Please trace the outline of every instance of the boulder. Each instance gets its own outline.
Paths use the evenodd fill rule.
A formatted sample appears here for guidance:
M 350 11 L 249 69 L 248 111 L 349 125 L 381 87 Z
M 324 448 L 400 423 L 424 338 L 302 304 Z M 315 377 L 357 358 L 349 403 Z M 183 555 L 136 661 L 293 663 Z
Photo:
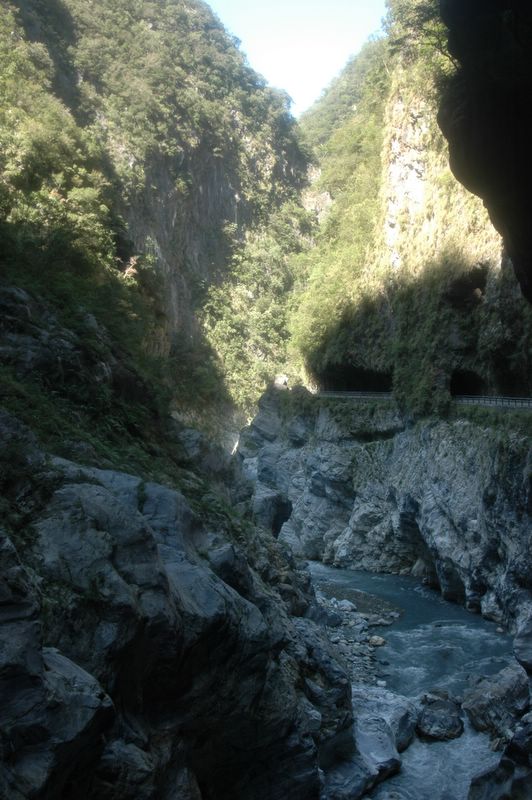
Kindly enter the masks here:
M 417 731 L 423 737 L 430 739 L 445 741 L 457 738 L 463 733 L 464 727 L 458 703 L 446 696 L 430 695 L 425 695 L 422 700 L 422 710 L 417 723 Z
M 490 733 L 492 736 L 509 741 L 512 737 L 517 723 L 529 707 L 529 684 L 526 672 L 520 665 L 516 664 L 505 668 L 496 675 L 488 678 L 479 679 L 475 686 L 465 693 L 462 706 L 476 730 Z
M 392 733 L 395 746 L 398 752 L 403 752 L 409 745 L 414 737 L 419 711 L 411 700 L 384 688 L 361 685 L 354 685 L 352 691 L 352 701 L 355 717 L 363 719 L 365 714 L 379 717 L 385 721 Z
M 360 757 L 341 762 L 326 772 L 326 776 L 323 796 L 329 800 L 357 800 L 365 795 L 366 791 L 375 784 L 375 775 Z
M 343 612 L 352 613 L 357 611 L 356 605 L 347 599 L 344 599 L 338 602 L 338 609 Z
M 392 728 L 382 716 L 365 714 L 356 718 L 355 723 L 355 739 L 357 750 L 364 762 L 368 767 L 371 773 L 375 775 L 378 780 L 382 780 L 399 771 L 401 762 L 395 743 L 395 738 Z

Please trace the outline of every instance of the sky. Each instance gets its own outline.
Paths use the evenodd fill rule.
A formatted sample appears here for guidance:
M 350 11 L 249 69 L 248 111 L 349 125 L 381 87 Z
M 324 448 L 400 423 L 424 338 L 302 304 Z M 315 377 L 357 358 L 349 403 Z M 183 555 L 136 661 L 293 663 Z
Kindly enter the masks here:
M 385 12 L 385 0 L 269 0 L 261 2 L 254 0 L 206 0 L 228 30 L 241 41 L 241 49 L 247 54 L 250 65 L 266 79 L 270 85 L 286 90 L 293 100 L 292 112 L 297 116 L 311 105 L 341 70 L 350 56 L 357 52 L 369 35 L 378 31 Z

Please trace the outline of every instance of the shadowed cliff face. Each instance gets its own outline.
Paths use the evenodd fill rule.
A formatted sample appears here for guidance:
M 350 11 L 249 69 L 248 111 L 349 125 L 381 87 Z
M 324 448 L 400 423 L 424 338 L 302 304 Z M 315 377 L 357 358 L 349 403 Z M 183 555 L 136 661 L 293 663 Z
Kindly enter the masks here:
M 530 186 L 532 177 L 532 116 L 530 110 L 530 100 L 532 89 L 532 9 L 526 0 L 440 0 L 441 17 L 449 29 L 448 50 L 461 66 L 448 86 L 441 101 L 438 122 L 449 143 L 451 167 L 455 175 L 466 187 L 484 200 L 494 225 L 502 235 L 524 295 L 532 303 L 532 239 Z

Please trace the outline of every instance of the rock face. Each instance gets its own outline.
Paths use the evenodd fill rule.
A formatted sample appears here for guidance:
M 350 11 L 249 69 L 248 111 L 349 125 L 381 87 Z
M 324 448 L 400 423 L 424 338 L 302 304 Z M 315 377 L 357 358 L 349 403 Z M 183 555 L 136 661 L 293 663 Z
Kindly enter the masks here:
M 111 206 L 113 220 L 105 234 L 117 240 L 117 257 L 129 279 L 139 279 L 150 285 L 149 293 L 159 308 L 158 331 L 150 331 L 149 347 L 163 356 L 186 341 L 200 342 L 200 326 L 194 312 L 200 285 L 217 282 L 227 270 L 228 259 L 249 224 L 305 183 L 306 158 L 300 148 L 286 100 L 266 87 L 262 78 L 250 69 L 234 38 L 229 35 L 206 3 L 193 1 L 131 6 L 126 15 L 116 15 L 113 0 L 96 0 L 93 15 L 87 18 L 84 7 L 74 0 L 64 0 L 58 8 L 32 0 L 16 5 L 16 21 L 10 35 L 37 46 L 44 59 L 37 69 L 50 94 L 58 95 L 79 126 L 77 135 L 87 137 L 87 152 L 92 150 L 91 169 L 101 170 L 114 188 L 99 200 Z M 84 145 L 74 155 L 76 167 L 84 165 Z M 135 46 L 144 57 L 130 58 Z M 34 168 L 35 187 L 42 178 Z M 26 79 L 26 66 L 21 74 L 21 85 Z
M 382 403 L 373 407 L 350 401 L 322 400 L 291 392 L 289 399 L 272 390 L 262 398 L 258 417 L 242 435 L 239 450 L 248 474 L 258 480 L 257 493 L 279 492 L 292 503 L 292 515 L 282 526 L 279 537 L 299 555 L 339 565 L 379 571 L 416 575 L 440 590 L 444 597 L 461 602 L 492 619 L 509 623 L 526 618 L 531 605 L 530 537 L 532 533 L 530 468 L 532 457 L 530 438 L 461 421 L 427 421 L 406 428 L 394 406 Z
M 519 800 L 525 800 L 532 795 L 532 715 L 526 714 L 517 725 L 512 739 L 506 746 L 499 763 L 496 768 L 481 774 L 472 781 L 468 800 L 505 800 L 510 797 Z
M 251 532 L 246 543 L 204 527 L 180 492 L 124 473 L 81 466 L 67 460 L 45 456 L 28 430 L 4 412 L 0 418 L 0 469 L 5 526 L 1 529 L 0 640 L 0 723 L 1 737 L 0 796 L 16 800 L 29 798 L 140 799 L 169 798 L 318 799 L 320 788 L 318 758 L 323 747 L 334 754 L 334 742 L 352 723 L 349 682 L 314 622 L 289 616 L 296 596 L 299 615 L 309 608 L 308 577 L 295 571 L 283 557 L 273 538 Z M 285 603 L 274 584 L 292 589 Z
M 510 797 L 519 800 L 525 800 L 532 794 L 532 778 L 530 772 L 525 768 L 515 765 L 510 759 L 503 759 L 497 769 L 491 770 L 473 780 L 467 800 L 505 800 Z
M 91 759 L 86 757 L 91 747 L 98 755 L 103 745 L 102 733 L 112 725 L 114 714 L 112 701 L 103 689 L 98 680 L 53 648 L 43 646 L 42 630 L 37 618 L 39 605 L 36 594 L 9 538 L 3 531 L 0 535 L 0 555 L 2 563 L 1 597 L 0 692 L 2 703 L 0 722 L 2 734 L 2 759 L 4 766 L 0 770 L 0 795 L 17 800 L 49 791 L 50 796 L 64 796 L 75 767 L 78 781 L 86 779 Z
M 441 15 L 449 30 L 449 52 L 461 64 L 441 102 L 439 117 L 440 126 L 449 143 L 451 168 L 456 176 L 465 186 L 484 200 L 494 224 L 502 235 L 524 295 L 532 303 L 532 274 L 530 218 L 530 186 L 532 174 L 532 158 L 530 147 L 532 128 L 529 100 L 532 84 L 532 63 L 530 55 L 532 12 L 528 3 L 518 0 L 440 0 Z
M 383 689 L 369 686 L 365 684 L 354 684 L 353 689 L 353 707 L 355 714 L 355 747 L 351 756 L 335 766 L 327 773 L 325 785 L 327 800 L 351 800 L 366 796 L 366 792 L 399 771 L 401 767 L 401 759 L 399 753 L 408 747 L 413 738 L 418 713 L 414 705 L 408 699 Z

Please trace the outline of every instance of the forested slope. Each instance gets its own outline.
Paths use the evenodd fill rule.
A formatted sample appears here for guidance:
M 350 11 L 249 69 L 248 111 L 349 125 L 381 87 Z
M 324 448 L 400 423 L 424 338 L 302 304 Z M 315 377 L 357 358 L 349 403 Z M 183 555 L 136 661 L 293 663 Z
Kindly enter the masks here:
M 65 353 L 56 353 L 42 369 L 22 369 L 16 354 L 4 351 L 2 391 L 4 403 L 40 420 L 43 427 L 59 429 L 75 413 L 82 414 L 87 431 L 122 437 L 131 417 L 144 419 L 139 429 L 146 428 L 157 405 L 194 413 L 199 408 L 205 420 L 230 401 L 224 382 L 224 365 L 205 339 L 197 319 L 209 285 L 220 283 L 246 232 L 293 195 L 305 179 L 306 164 L 285 95 L 265 86 L 206 3 L 172 0 L 123 2 L 66 0 L 3 2 L 0 14 L 0 233 L 1 281 L 25 290 L 44 303 L 57 322 L 81 340 L 84 363 L 108 365 L 97 371 L 89 392 L 80 391 L 80 374 L 61 378 Z M 137 376 L 125 383 L 119 372 Z M 56 425 L 50 423 L 61 405 Z

